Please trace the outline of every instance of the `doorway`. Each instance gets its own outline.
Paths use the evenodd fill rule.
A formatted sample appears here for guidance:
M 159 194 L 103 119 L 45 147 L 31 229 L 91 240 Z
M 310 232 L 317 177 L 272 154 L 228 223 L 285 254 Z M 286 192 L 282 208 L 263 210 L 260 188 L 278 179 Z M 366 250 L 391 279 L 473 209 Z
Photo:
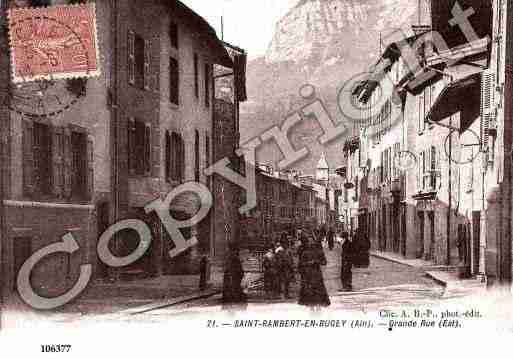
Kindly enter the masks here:
M 108 201 L 98 205 L 97 212 L 97 235 L 99 239 L 102 234 L 107 230 L 109 226 L 110 210 Z M 104 263 L 97 257 L 97 272 L 96 274 L 97 278 L 106 278 L 108 275 L 108 266 Z
M 418 237 L 418 242 L 417 259 L 422 259 L 424 256 L 424 239 L 425 219 L 424 212 L 420 211 L 418 213 L 419 227 L 418 225 L 419 230 Z
M 381 246 L 380 250 L 382 251 L 386 251 L 387 247 L 387 218 L 386 205 L 382 205 L 382 226 L 380 235 L 382 239 L 381 242 Z
M 407 208 L 405 203 L 401 204 L 401 253 L 403 257 L 406 257 L 407 253 L 407 231 L 406 216 Z
M 472 273 L 475 274 L 479 273 L 479 264 L 480 242 L 480 236 L 481 230 L 480 225 L 481 215 L 480 211 L 474 211 L 472 214 L 472 227 L 473 231 L 472 232 L 471 258 L 471 263 Z
M 30 237 L 17 237 L 13 239 L 14 270 L 13 277 L 13 289 L 16 290 L 17 288 L 17 276 L 22 266 L 29 257 L 30 259 L 32 248 L 31 244 L 32 238 Z
M 434 211 L 430 211 L 428 214 L 430 229 L 429 247 L 428 260 L 434 260 L 435 258 L 435 216 Z

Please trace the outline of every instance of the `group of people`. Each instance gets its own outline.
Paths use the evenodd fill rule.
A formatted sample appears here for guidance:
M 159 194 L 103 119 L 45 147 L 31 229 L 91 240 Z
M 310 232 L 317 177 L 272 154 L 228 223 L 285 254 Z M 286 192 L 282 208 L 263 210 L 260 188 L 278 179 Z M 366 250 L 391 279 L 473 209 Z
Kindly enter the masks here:
M 286 299 L 290 298 L 289 293 L 289 289 L 291 282 L 295 281 L 294 266 L 294 260 L 292 251 L 290 247 L 291 242 L 290 238 L 282 238 L 282 239 L 269 247 L 263 258 L 263 262 L 262 264 L 264 275 L 264 289 L 267 299 L 272 299 L 283 295 Z
M 326 306 L 330 304 L 329 297 L 325 286 L 321 267 L 326 265 L 327 261 L 322 246 L 322 238 L 326 237 L 327 233 L 320 229 L 310 232 L 298 231 L 295 236 L 284 236 L 276 243 L 268 248 L 268 250 L 263 259 L 264 283 L 264 289 L 267 299 L 273 299 L 282 297 L 290 299 L 289 288 L 291 283 L 296 281 L 296 274 L 300 275 L 300 288 L 298 302 L 303 305 L 312 306 Z
M 263 268 L 264 289 L 267 299 L 290 298 L 290 284 L 296 281 L 296 272 L 300 277 L 299 304 L 311 307 L 330 306 L 330 299 L 324 283 L 322 267 L 327 265 L 327 260 L 323 248 L 323 238 L 326 238 L 329 250 L 333 249 L 335 242 L 335 232 L 331 230 L 323 232 L 319 230 L 312 231 L 298 231 L 295 236 L 282 236 L 279 241 L 270 246 L 264 256 L 262 264 Z M 363 229 L 358 229 L 350 233 L 346 231 L 342 232 L 341 272 L 342 291 L 352 291 L 352 267 L 369 267 L 369 258 L 370 242 Z M 241 285 L 244 274 L 237 247 L 231 244 L 225 267 L 223 297 L 223 303 L 245 303 L 247 299 Z

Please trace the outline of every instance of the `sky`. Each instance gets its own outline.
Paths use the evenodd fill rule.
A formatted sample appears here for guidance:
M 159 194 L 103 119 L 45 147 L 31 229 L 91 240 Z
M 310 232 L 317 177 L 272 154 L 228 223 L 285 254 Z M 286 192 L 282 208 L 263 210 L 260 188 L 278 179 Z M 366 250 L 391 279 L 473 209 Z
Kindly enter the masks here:
M 274 34 L 275 25 L 283 15 L 299 1 L 297 0 L 189 0 L 180 0 L 208 21 L 216 30 L 221 39 L 221 16 L 224 16 L 224 40 L 232 44 L 246 49 L 250 58 L 254 58 L 264 55 Z

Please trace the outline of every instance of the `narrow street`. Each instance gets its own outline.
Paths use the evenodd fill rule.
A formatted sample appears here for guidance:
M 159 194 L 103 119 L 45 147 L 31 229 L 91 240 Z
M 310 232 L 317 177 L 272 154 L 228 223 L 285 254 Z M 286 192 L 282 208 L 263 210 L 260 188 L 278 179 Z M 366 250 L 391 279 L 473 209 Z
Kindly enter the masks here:
M 18 327 L 20 323 L 20 315 L 25 318 L 30 317 L 32 327 L 41 318 L 43 323 L 49 321 L 57 325 L 67 325 L 78 322 L 143 323 L 166 323 L 171 319 L 200 318 L 206 315 L 241 312 L 254 313 L 308 311 L 305 307 L 299 306 L 297 302 L 300 281 L 298 277 L 296 283 L 291 286 L 291 299 L 267 300 L 261 290 L 248 290 L 248 303 L 242 307 L 232 308 L 224 308 L 221 301 L 221 295 L 214 289 L 202 296 L 194 295 L 174 298 L 162 298 L 152 297 L 148 289 L 136 291 L 120 302 L 118 297 L 104 297 L 103 301 L 108 300 L 112 302 L 105 311 L 97 311 L 98 301 L 83 298 L 62 310 L 51 314 L 30 311 L 21 303 L 17 304 L 19 308 L 26 308 L 20 312 L 5 313 L 4 322 L 7 326 Z M 370 267 L 365 269 L 353 269 L 353 292 L 340 292 L 340 248 L 336 247 L 332 252 L 325 248 L 328 265 L 323 268 L 324 281 L 330 296 L 331 304 L 328 310 L 345 311 L 358 313 L 375 312 L 385 309 L 401 309 L 407 307 L 434 307 L 455 300 L 459 300 L 472 293 L 461 291 L 453 291 L 452 295 L 447 296 L 447 289 L 426 275 L 423 270 L 372 256 Z M 257 278 L 257 274 L 251 273 L 248 278 Z
M 436 305 L 442 298 L 444 288 L 426 276 L 424 272 L 414 268 L 373 257 L 369 269 L 353 269 L 353 283 L 354 291 L 350 293 L 340 292 L 340 250 L 337 246 L 333 251 L 325 250 L 328 264 L 323 270 L 325 284 L 330 295 L 331 303 L 330 310 L 364 311 L 412 305 Z M 147 311 L 130 317 L 116 315 L 117 320 L 132 320 L 154 322 L 166 321 L 169 316 L 192 315 L 198 315 L 222 311 L 221 295 L 216 295 L 209 298 L 192 301 L 177 305 Z M 248 295 L 249 299 L 248 305 L 243 309 L 253 312 L 299 310 L 303 308 L 296 304 L 299 280 L 292 288 L 293 298 L 289 300 L 265 300 L 261 292 L 255 291 L 249 291 Z

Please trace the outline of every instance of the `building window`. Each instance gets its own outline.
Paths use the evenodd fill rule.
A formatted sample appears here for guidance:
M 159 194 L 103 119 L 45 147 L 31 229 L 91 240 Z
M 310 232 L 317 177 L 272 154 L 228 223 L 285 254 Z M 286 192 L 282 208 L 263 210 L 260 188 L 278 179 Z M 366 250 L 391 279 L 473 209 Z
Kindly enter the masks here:
M 179 103 L 179 64 L 177 59 L 170 57 L 169 78 L 169 93 L 170 91 L 169 98 L 171 103 L 178 105 Z
M 179 44 L 178 26 L 176 23 L 172 22 L 170 23 L 169 32 L 170 42 L 172 47 L 178 50 Z
M 183 182 L 185 177 L 185 144 L 181 136 L 178 133 L 174 132 L 171 135 L 171 161 L 170 166 L 171 172 L 170 176 L 173 181 Z
M 127 43 L 128 51 L 128 83 L 138 88 L 143 89 L 150 90 L 151 70 L 151 43 L 149 40 L 145 40 L 139 35 L 132 31 L 128 31 L 128 45 Z
M 200 181 L 200 138 L 199 133 L 196 129 L 195 134 L 194 150 L 195 156 L 195 181 L 198 182 Z
M 422 173 L 420 177 L 421 179 L 422 177 L 422 189 L 424 190 L 426 187 L 426 179 L 425 175 L 427 167 L 426 151 L 422 151 L 421 155 L 422 167 Z
M 52 184 L 51 180 L 52 176 L 52 170 L 51 166 L 52 160 L 52 140 L 50 128 L 48 125 L 36 122 L 33 122 L 33 170 L 34 188 L 35 192 L 44 195 L 50 195 L 52 192 Z
M 205 168 L 209 168 L 210 166 L 210 155 L 211 157 L 210 148 L 210 137 L 207 135 L 206 134 L 205 141 Z M 207 179 L 207 185 L 210 189 L 211 183 L 211 176 L 208 176 Z M 271 195 L 272 197 L 272 192 Z
M 134 85 L 135 85 L 135 33 L 132 31 L 128 31 L 128 41 L 127 39 L 128 45 L 127 43 L 128 51 L 128 80 L 129 84 Z
M 431 147 L 430 160 L 430 175 L 429 173 L 430 183 L 431 189 L 434 190 L 436 189 L 437 175 L 437 161 L 438 161 L 436 148 L 433 146 Z
M 71 135 L 72 167 L 72 197 L 84 198 L 87 194 L 87 137 L 86 133 L 78 132 L 72 132 Z
M 80 130 L 72 131 L 70 126 L 65 127 L 53 126 L 31 121 L 22 121 L 23 133 L 22 139 L 23 153 L 23 187 L 24 195 L 30 197 L 50 197 L 72 199 L 90 199 L 93 192 L 93 163 L 94 159 L 93 146 L 93 141 L 87 137 L 87 132 Z
M 128 154 L 129 170 L 130 174 L 143 176 L 144 175 L 149 175 L 151 170 L 151 128 L 149 124 L 147 124 L 140 120 L 131 118 L 129 121 L 128 134 Z
M 140 36 L 134 33 L 133 35 L 134 37 L 133 43 L 134 45 L 133 49 L 134 53 L 133 52 L 134 66 L 133 64 L 134 72 L 134 79 L 133 84 L 138 88 L 143 89 L 145 83 L 144 79 L 145 69 L 145 43 L 144 39 Z
M 193 61 L 194 73 L 194 89 L 195 97 L 198 98 L 199 98 L 199 58 L 197 54 L 195 52 Z
M 210 64 L 205 64 L 204 70 L 205 82 L 205 105 L 207 108 L 210 107 L 211 86 L 211 79 L 212 73 Z
M 143 85 L 145 90 L 151 90 L 151 82 L 150 84 L 151 78 L 151 41 L 147 40 L 144 40 L 144 49 L 143 53 L 144 53 L 143 75 Z

